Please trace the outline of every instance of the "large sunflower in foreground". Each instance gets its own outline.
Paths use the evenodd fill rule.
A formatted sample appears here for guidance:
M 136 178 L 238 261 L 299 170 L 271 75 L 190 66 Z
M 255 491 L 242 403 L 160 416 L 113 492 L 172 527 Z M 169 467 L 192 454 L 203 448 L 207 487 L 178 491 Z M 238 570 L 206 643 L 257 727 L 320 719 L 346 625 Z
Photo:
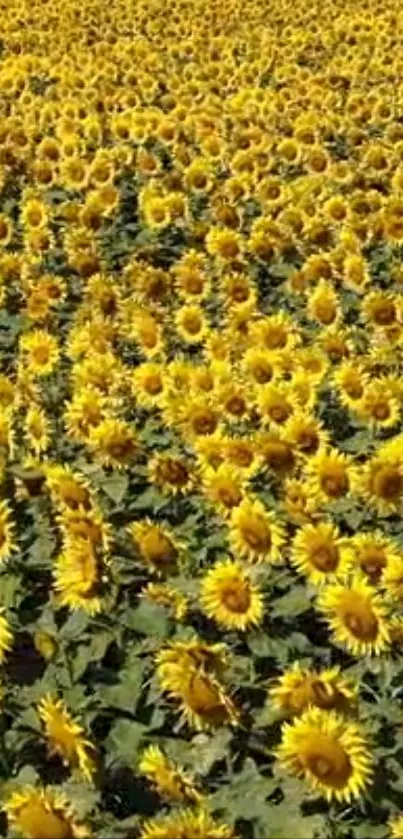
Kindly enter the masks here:
M 227 825 L 216 821 L 205 809 L 198 810 L 184 809 L 164 816 L 151 819 L 143 824 L 139 839 L 191 839 L 226 839 L 236 839 L 233 829 Z
M 329 801 L 335 799 L 341 802 L 359 798 L 365 791 L 371 781 L 373 772 L 372 766 L 373 762 L 368 744 L 364 734 L 358 725 L 349 721 L 335 711 L 324 711 L 318 708 L 312 708 L 290 723 L 284 723 L 282 731 L 282 739 L 277 755 L 281 763 L 293 774 L 307 781 L 314 791 L 321 793 Z
M 341 538 L 337 525 L 327 522 L 321 522 L 315 525 L 307 524 L 299 529 L 292 544 L 291 561 L 298 571 L 303 574 L 314 584 L 320 584 L 336 578 L 345 576 L 351 566 L 353 559 L 353 555 L 346 540 Z
M 363 578 L 357 575 L 344 584 L 328 584 L 318 596 L 317 605 L 333 632 L 334 641 L 344 647 L 355 656 L 381 653 L 387 649 L 390 643 L 388 611 L 380 593 Z
M 217 622 L 222 628 L 230 630 L 244 630 L 261 622 L 264 608 L 263 597 L 258 587 L 251 581 L 250 576 L 239 563 L 228 560 L 223 560 L 208 570 L 201 583 L 201 605 L 206 614 Z
M 29 786 L 16 791 L 6 800 L 4 807 L 9 823 L 26 839 L 83 839 L 90 836 L 90 831 L 76 821 L 70 804 L 66 798 L 55 789 L 36 788 Z

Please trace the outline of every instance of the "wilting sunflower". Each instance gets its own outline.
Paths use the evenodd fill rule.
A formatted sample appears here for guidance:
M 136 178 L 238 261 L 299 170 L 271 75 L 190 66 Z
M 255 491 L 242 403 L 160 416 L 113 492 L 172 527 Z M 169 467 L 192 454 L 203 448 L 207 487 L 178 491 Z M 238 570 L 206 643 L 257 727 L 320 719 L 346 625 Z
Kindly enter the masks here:
M 144 775 L 153 785 L 160 796 L 169 800 L 179 802 L 183 802 L 188 801 L 196 803 L 201 800 L 201 796 L 196 787 L 193 778 L 186 774 L 185 771 L 166 756 L 159 746 L 150 745 L 142 752 L 138 766 L 140 774 Z
M 23 335 L 21 339 L 21 348 L 25 356 L 27 368 L 34 376 L 43 376 L 51 374 L 59 361 L 59 349 L 57 341 L 55 337 L 49 333 L 43 330 L 36 330 Z
M 155 484 L 161 491 L 168 495 L 174 495 L 182 493 L 186 494 L 192 488 L 193 480 L 190 468 L 184 458 L 173 453 L 167 452 L 163 454 L 158 453 L 149 459 L 148 464 L 148 470 L 151 482 Z
M 88 539 L 77 538 L 72 544 L 66 545 L 63 551 L 55 561 L 53 569 L 54 586 L 60 605 L 67 606 L 71 609 L 83 609 L 90 614 L 97 614 L 102 609 L 102 594 L 104 579 L 104 573 L 102 563 L 97 555 L 96 548 Z
M 230 630 L 244 630 L 260 623 L 263 617 L 264 606 L 263 597 L 257 585 L 252 582 L 249 574 L 239 563 L 228 560 L 219 562 L 206 573 L 201 582 L 201 607 L 209 617 L 215 620 L 222 628 Z
M 398 545 L 388 538 L 380 531 L 375 531 L 371 532 L 359 533 L 352 538 L 350 543 L 355 556 L 355 564 L 369 579 L 371 583 L 377 583 L 387 572 L 391 563 L 401 562 L 403 571 L 403 556 L 400 555 Z
M 202 809 L 193 810 L 185 809 L 151 819 L 143 824 L 140 832 L 139 839 L 187 839 L 191 837 L 195 839 L 236 839 L 233 829 L 227 825 L 216 821 L 206 810 Z
M 186 642 L 175 641 L 158 653 L 156 657 L 157 671 L 162 690 L 168 693 L 172 699 L 178 703 L 184 721 L 197 730 L 212 728 L 229 722 L 236 723 L 238 719 L 238 710 L 228 695 L 222 683 L 227 663 L 226 648 L 221 644 L 211 645 L 195 640 Z
M 89 444 L 93 449 L 98 458 L 107 465 L 119 469 L 123 469 L 133 463 L 139 453 L 139 443 L 133 430 L 129 423 L 121 419 L 103 419 L 91 432 L 89 438 Z
M 316 454 L 308 460 L 305 469 L 306 478 L 311 494 L 322 504 L 331 503 L 347 496 L 354 490 L 357 480 L 357 471 L 351 460 L 347 455 L 336 450 L 323 448 L 318 450 Z
M 49 743 L 50 753 L 59 755 L 64 763 L 71 767 L 77 767 L 85 780 L 91 781 L 95 770 L 93 755 L 93 745 L 85 738 L 83 728 L 72 718 L 63 700 L 55 699 L 49 693 L 38 703 L 38 714 L 44 726 L 45 734 Z
M 391 839 L 403 839 L 403 815 L 396 815 L 389 820 L 388 825 L 389 830 Z
M 333 632 L 334 641 L 344 647 L 354 655 L 380 654 L 387 649 L 390 643 L 388 612 L 379 592 L 374 588 L 362 577 L 355 574 L 350 581 L 344 585 L 336 583 L 327 585 L 318 597 L 317 605 Z
M 179 556 L 178 546 L 169 529 L 159 524 L 155 524 L 151 520 L 135 521 L 129 528 L 130 534 L 136 545 L 142 560 L 153 570 L 160 574 L 164 574 L 175 573 Z
M 291 563 L 315 585 L 345 576 L 351 567 L 353 560 L 353 554 L 347 540 L 341 537 L 337 526 L 326 522 L 321 522 L 315 525 L 307 524 L 299 529 L 292 543 L 291 556 Z
M 372 767 L 373 761 L 367 740 L 360 727 L 333 710 L 325 711 L 319 708 L 310 708 L 290 723 L 283 723 L 281 744 L 277 752 L 278 759 L 291 773 L 306 780 L 315 792 L 319 792 L 329 801 L 335 799 L 341 802 L 359 798 L 371 782 L 373 771 Z
M 260 501 L 246 498 L 232 512 L 230 522 L 230 541 L 233 552 L 253 562 L 268 562 L 275 564 L 282 562 L 281 549 L 285 540 L 284 529 L 274 512 L 268 510 Z
M 85 839 L 91 835 L 90 830 L 76 820 L 72 806 L 66 797 L 57 789 L 27 786 L 12 793 L 10 797 L 4 802 L 4 810 L 10 824 L 14 827 L 27 839 Z
M 269 696 L 275 708 L 280 712 L 286 715 L 299 715 L 311 705 L 325 710 L 337 710 L 345 712 L 355 705 L 358 697 L 358 687 L 342 675 L 340 668 L 336 667 L 319 671 L 303 669 L 297 662 L 277 680 L 269 690 Z

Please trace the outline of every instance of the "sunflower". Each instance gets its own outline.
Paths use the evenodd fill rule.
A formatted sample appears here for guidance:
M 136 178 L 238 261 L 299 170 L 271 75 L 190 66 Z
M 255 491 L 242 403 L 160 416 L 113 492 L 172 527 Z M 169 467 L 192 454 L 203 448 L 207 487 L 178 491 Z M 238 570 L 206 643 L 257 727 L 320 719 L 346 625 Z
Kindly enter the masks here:
M 351 567 L 353 560 L 353 555 L 347 540 L 342 538 L 336 524 L 321 522 L 315 525 L 306 524 L 299 529 L 293 541 L 291 551 L 291 562 L 299 572 L 305 574 L 308 580 L 317 585 L 339 577 L 344 577 Z
M 389 566 L 402 561 L 398 545 L 388 538 L 380 531 L 375 531 L 371 532 L 359 533 L 352 537 L 350 544 L 354 554 L 355 563 L 362 573 L 366 575 L 369 580 L 372 584 L 379 582 L 381 578 L 384 579 L 384 575 L 388 572 Z
M 400 455 L 379 450 L 376 454 L 365 463 L 362 478 L 358 490 L 381 515 L 387 515 L 396 512 L 400 509 L 403 497 L 403 463 Z
M 229 527 L 229 535 L 231 547 L 233 552 L 253 562 L 261 562 L 265 561 L 275 564 L 282 563 L 281 550 L 285 540 L 284 528 L 274 513 L 270 511 L 258 500 L 246 498 L 232 512 Z
M 4 611 L 2 608 L 0 611 L 0 663 L 1 665 L 4 661 L 8 652 L 12 647 L 13 641 L 13 636 L 10 625 L 7 619 L 4 615 Z
M 403 839 L 403 815 L 396 815 L 389 820 L 388 825 L 389 830 L 391 839 Z
M 118 469 L 122 469 L 131 465 L 136 459 L 139 453 L 139 443 L 133 430 L 130 424 L 123 420 L 110 418 L 106 418 L 90 431 L 88 443 L 102 463 Z
M 25 357 L 27 368 L 33 375 L 40 376 L 44 376 L 52 373 L 58 362 L 60 353 L 57 341 L 55 337 L 49 333 L 43 330 L 34 330 L 22 336 L 20 345 Z
M 141 590 L 141 597 L 146 598 L 156 604 L 168 608 L 171 612 L 177 621 L 182 622 L 188 614 L 189 610 L 189 605 L 187 597 L 179 591 L 166 583 L 160 583 L 150 582 Z
M 272 431 L 264 431 L 256 435 L 256 444 L 261 460 L 262 466 L 267 468 L 281 480 L 284 476 L 294 472 L 298 463 L 298 455 L 293 445 L 285 437 L 284 433 L 280 430 L 274 430 Z
M 341 404 L 348 409 L 356 409 L 360 404 L 368 384 L 369 378 L 359 361 L 355 359 L 352 361 L 348 360 L 341 363 L 333 376 L 333 380 L 336 386 Z
M 206 436 L 210 436 L 218 432 L 220 425 L 221 418 L 218 407 L 214 403 L 211 397 L 202 395 L 198 397 L 186 400 L 181 400 L 181 405 L 177 404 L 179 417 L 178 421 L 183 431 L 185 437 L 192 441 L 198 438 Z
M 177 802 L 181 802 L 188 801 L 197 803 L 201 800 L 201 796 L 196 787 L 193 778 L 186 774 L 182 768 L 178 766 L 166 756 L 159 746 L 150 745 L 141 754 L 138 767 L 140 774 L 145 776 L 153 785 L 157 792 L 162 798 Z
M 63 700 L 54 699 L 51 694 L 47 694 L 39 703 L 37 707 L 38 714 L 44 728 L 49 744 L 50 753 L 59 755 L 65 764 L 71 767 L 77 767 L 85 780 L 91 781 L 95 770 L 95 766 L 93 758 L 93 746 L 84 736 L 84 730 L 71 716 Z
M 358 406 L 358 415 L 371 424 L 375 429 L 382 428 L 388 429 L 396 426 L 400 418 L 400 405 L 398 399 L 395 398 L 387 383 L 381 380 L 370 382 L 364 392 L 363 397 Z
M 97 555 L 95 547 L 89 540 L 82 538 L 77 538 L 74 543 L 66 545 L 63 551 L 55 561 L 53 569 L 54 588 L 60 605 L 69 607 L 71 609 L 82 609 L 90 614 L 97 614 L 102 609 L 102 591 L 104 579 L 102 563 Z
M 318 503 L 324 504 L 336 501 L 349 495 L 355 487 L 357 482 L 357 469 L 353 466 L 351 458 L 335 449 L 323 447 L 318 450 L 316 454 L 307 461 L 305 468 L 305 476 L 308 484 L 309 490 L 313 497 L 317 499 Z
M 230 515 L 234 507 L 238 506 L 244 498 L 244 493 L 246 481 L 240 470 L 230 464 L 222 463 L 215 466 L 204 466 L 202 470 L 202 487 L 204 495 L 213 506 L 217 508 L 224 517 Z
M 316 321 L 322 325 L 327 327 L 336 324 L 341 316 L 341 309 L 339 299 L 331 283 L 327 280 L 321 279 L 314 290 L 309 296 L 309 302 L 307 308 L 307 314 L 310 319 Z
M 183 306 L 177 310 L 175 317 L 175 323 L 177 332 L 179 336 L 185 343 L 190 345 L 197 344 L 203 341 L 208 331 L 208 325 L 203 311 L 197 304 L 189 304 Z
M 249 572 L 245 571 L 240 563 L 230 560 L 224 560 L 217 563 L 206 573 L 201 582 L 201 606 L 204 612 L 221 627 L 228 630 L 239 630 L 243 631 L 262 622 L 264 608 L 263 597 L 258 587 L 251 581 Z
M 95 388 L 91 386 L 86 386 L 73 393 L 73 397 L 66 407 L 64 415 L 65 424 L 67 428 L 68 435 L 80 442 L 87 442 L 92 431 L 106 418 L 108 401 L 106 397 Z
M 226 647 L 221 644 L 209 645 L 196 640 L 187 642 L 175 641 L 158 653 L 156 657 L 157 671 L 162 690 L 168 693 L 179 705 L 184 721 L 197 730 L 219 726 L 225 723 L 238 721 L 238 712 L 234 704 L 226 692 L 221 682 L 226 666 Z
M 58 524 L 61 530 L 65 544 L 69 546 L 73 545 L 76 540 L 88 540 L 95 549 L 101 549 L 107 551 L 109 547 L 111 539 L 111 525 L 105 521 L 100 513 L 95 506 L 88 509 L 80 505 L 78 508 L 72 508 L 66 507 L 61 510 L 57 517 Z
M 86 479 L 80 474 L 65 466 L 55 463 L 48 463 L 44 469 L 44 473 L 46 480 L 46 484 L 51 496 L 53 502 L 62 509 L 67 508 L 75 510 L 80 506 L 88 510 L 91 506 L 91 494 L 90 487 Z
M 21 222 L 25 229 L 33 229 L 42 228 L 47 225 L 49 218 L 47 209 L 44 202 L 37 198 L 31 198 L 22 205 L 21 218 Z
M 399 319 L 399 315 L 398 302 L 391 293 L 383 291 L 374 291 L 369 293 L 364 297 L 361 309 L 361 313 L 364 320 L 372 325 L 376 328 L 387 329 L 395 327 Z
M 51 428 L 50 423 L 43 409 L 37 406 L 33 405 L 27 412 L 25 419 L 25 435 L 28 447 L 37 457 L 49 448 L 51 440 L 50 432 Z
M 394 554 L 390 555 L 386 567 L 384 567 L 381 578 L 381 582 L 382 586 L 390 596 L 400 603 L 403 603 L 403 553 L 397 552 Z
M 304 482 L 295 478 L 289 478 L 284 483 L 284 493 L 282 503 L 285 511 L 289 517 L 295 524 L 302 525 L 306 524 L 312 521 L 316 513 L 317 507 L 315 501 L 311 496 Z
M 269 697 L 276 710 L 287 716 L 301 715 L 308 707 L 313 706 L 326 711 L 333 709 L 342 712 L 346 712 L 356 705 L 358 694 L 358 687 L 342 675 L 339 666 L 320 671 L 312 670 L 304 670 L 297 661 L 269 688 Z
M 227 462 L 242 472 L 246 479 L 257 472 L 261 464 L 261 458 L 255 441 L 248 437 L 233 437 L 223 438 L 223 449 L 226 463 Z
M 157 454 L 150 458 L 148 462 L 148 470 L 150 481 L 158 487 L 163 493 L 168 495 L 185 494 L 189 492 L 193 484 L 193 477 L 189 465 L 184 457 L 178 456 L 174 453 L 165 452 L 164 454 Z
M 273 384 L 269 383 L 261 388 L 258 395 L 258 408 L 263 422 L 271 424 L 274 426 L 284 426 L 287 421 L 294 413 L 298 407 L 298 403 L 292 391 L 289 383 L 285 383 Z
M 360 254 L 354 254 L 354 253 L 345 257 L 343 264 L 343 283 L 344 287 L 359 294 L 365 293 L 367 285 L 369 284 L 371 278 L 365 258 Z
M 310 457 L 318 452 L 317 451 L 327 445 L 329 440 L 329 435 L 323 426 L 322 422 L 311 415 L 299 411 L 292 415 L 286 423 L 284 427 L 284 436 L 303 456 Z
M 336 583 L 327 585 L 319 594 L 317 602 L 318 607 L 333 632 L 334 641 L 356 656 L 378 654 L 387 649 L 390 643 L 390 636 L 388 620 L 388 611 L 379 592 L 360 575 L 356 574 L 344 584 Z
M 250 347 L 244 352 L 241 363 L 243 371 L 245 375 L 251 382 L 258 391 L 263 386 L 271 382 L 278 376 L 281 371 L 281 357 L 278 352 L 258 347 Z
M 190 836 L 194 839 L 236 839 L 233 829 L 226 824 L 217 822 L 205 809 L 184 809 L 162 816 L 158 816 L 143 823 L 138 839 L 186 839 Z
M 252 336 L 253 345 L 271 351 L 279 351 L 292 350 L 301 340 L 296 326 L 290 316 L 282 312 L 281 313 L 267 316 L 254 324 L 252 330 Z
M 238 260 L 242 256 L 243 244 L 242 238 L 238 232 L 225 228 L 214 227 L 210 229 L 206 237 L 206 248 L 209 255 L 217 257 L 220 262 L 229 263 Z
M 0 564 L 6 561 L 11 556 L 13 552 L 17 550 L 17 545 L 15 539 L 15 524 L 13 520 L 11 510 L 7 501 L 0 501 Z
M 144 362 L 135 369 L 132 376 L 131 384 L 133 396 L 142 407 L 149 408 L 159 407 L 163 398 L 165 383 L 162 365 L 154 362 Z
M 328 801 L 334 800 L 347 802 L 360 797 L 371 781 L 373 772 L 372 766 L 373 760 L 364 734 L 358 725 L 347 720 L 335 711 L 325 711 L 319 708 L 310 708 L 292 722 L 283 724 L 281 743 L 276 755 L 287 770 L 298 777 L 304 778 L 315 792 L 321 793 Z
M 178 552 L 178 547 L 169 530 L 160 524 L 155 524 L 151 521 L 145 520 L 132 523 L 129 528 L 130 535 L 135 543 L 142 559 L 151 569 L 159 574 L 173 573 L 177 570 Z
M 90 831 L 82 824 L 77 821 L 71 805 L 67 798 L 57 789 L 27 786 L 14 791 L 4 802 L 4 810 L 10 824 L 14 827 L 27 839 L 85 839 L 91 835 Z

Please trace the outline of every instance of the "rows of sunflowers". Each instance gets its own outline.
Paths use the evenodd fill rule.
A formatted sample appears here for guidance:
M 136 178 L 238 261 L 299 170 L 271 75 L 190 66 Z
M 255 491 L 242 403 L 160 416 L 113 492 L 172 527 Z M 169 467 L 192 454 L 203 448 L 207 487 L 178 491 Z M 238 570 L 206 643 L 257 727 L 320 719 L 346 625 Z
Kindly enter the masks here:
M 0 836 L 46 839 L 403 839 L 403 18 L 400 0 L 191 0 L 1 0 L 0 68 Z

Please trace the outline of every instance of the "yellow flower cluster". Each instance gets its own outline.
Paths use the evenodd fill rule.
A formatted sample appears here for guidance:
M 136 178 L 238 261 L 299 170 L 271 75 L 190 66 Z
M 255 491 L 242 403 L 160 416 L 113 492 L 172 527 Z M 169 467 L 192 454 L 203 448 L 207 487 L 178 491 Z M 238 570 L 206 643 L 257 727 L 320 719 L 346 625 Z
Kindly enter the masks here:
M 365 675 L 376 681 L 383 701 L 396 705 L 401 675 L 397 664 L 403 639 L 403 156 L 402 10 L 398 0 L 279 2 L 196 0 L 133 0 L 8 0 L 1 12 L 0 75 L 0 697 L 17 744 L 20 713 L 34 713 L 37 742 L 46 741 L 46 758 L 98 791 L 104 805 L 114 742 L 105 723 L 123 709 L 115 700 L 120 668 L 135 650 L 145 668 L 141 712 L 152 680 L 151 700 L 165 719 L 164 739 L 178 710 L 180 737 L 211 736 L 222 727 L 246 741 L 257 723 L 261 684 L 278 728 L 266 737 L 268 770 L 294 774 L 332 807 L 364 797 L 372 808 L 371 785 L 379 755 L 365 727 Z M 174 809 L 140 822 L 140 839 L 235 839 L 244 830 L 210 814 L 210 791 L 153 742 L 132 765 Z M 88 836 L 89 829 L 60 789 L 47 786 L 44 778 L 3 795 L 8 825 L 30 839 Z M 65 639 L 76 617 L 90 633 L 110 632 L 97 663 L 81 672 Z M 16 665 L 25 636 L 46 672 L 36 694 L 27 680 L 20 692 Z M 402 816 L 389 810 L 397 794 L 386 794 L 375 824 L 387 819 L 393 838 L 403 837 Z M 83 726 L 73 718 L 75 700 L 88 710 Z M 153 616 L 164 614 L 164 631 L 154 633 Z M 14 779 L 24 761 L 17 756 L 9 771 Z M 105 825 L 88 807 L 96 832 Z M 295 663 L 298 638 L 304 663 Z

